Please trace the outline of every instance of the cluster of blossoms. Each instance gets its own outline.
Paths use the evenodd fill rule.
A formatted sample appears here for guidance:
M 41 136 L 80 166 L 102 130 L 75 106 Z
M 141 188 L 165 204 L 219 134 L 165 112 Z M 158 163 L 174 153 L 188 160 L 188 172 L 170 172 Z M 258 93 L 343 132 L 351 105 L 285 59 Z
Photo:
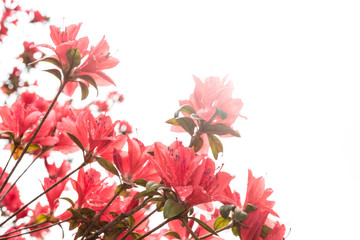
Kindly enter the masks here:
M 29 52 L 38 51 L 37 47 L 46 47 L 53 51 L 55 55 L 38 60 L 52 63 L 56 68 L 45 70 L 60 79 L 59 90 L 53 101 L 48 101 L 34 93 L 25 90 L 11 106 L 0 106 L 0 137 L 9 142 L 4 149 L 12 150 L 10 160 L 16 163 L 10 172 L 6 172 L 7 164 L 0 172 L 0 203 L 2 215 L 0 239 L 24 239 L 23 234 L 29 234 L 35 238 L 44 238 L 51 227 L 67 223 L 69 230 L 74 232 L 75 239 L 154 239 L 223 239 L 217 233 L 230 229 L 235 236 L 243 240 L 282 240 L 285 233 L 285 226 L 270 217 L 279 217 L 273 209 L 274 202 L 267 199 L 272 193 L 271 189 L 266 189 L 263 177 L 255 178 L 250 170 L 245 201 L 241 203 L 239 193 L 230 186 L 233 175 L 224 171 L 208 153 L 210 147 L 215 160 L 224 149 L 219 137 L 240 137 L 239 132 L 231 127 L 239 117 L 243 104 L 241 100 L 232 98 L 233 84 L 217 77 L 209 77 L 202 81 L 194 75 L 195 89 L 188 100 L 180 101 L 180 108 L 168 122 L 174 131 L 184 131 L 190 134 L 189 146 L 177 140 L 168 145 L 159 141 L 147 146 L 138 139 L 131 137 L 132 127 L 127 121 L 113 120 L 106 114 L 112 104 L 123 101 L 123 96 L 116 92 L 110 92 L 106 101 L 97 100 L 80 109 L 72 106 L 70 102 L 60 103 L 56 100 L 61 93 L 72 96 L 76 88 L 80 85 L 83 99 L 87 97 L 90 83 L 97 90 L 98 86 L 115 85 L 112 79 L 102 71 L 114 67 L 120 62 L 110 55 L 108 45 L 104 37 L 96 46 L 89 47 L 88 37 L 77 38 L 81 24 L 73 24 L 62 30 L 55 26 L 50 26 L 50 36 L 55 46 L 44 44 L 30 46 Z M 13 173 L 26 154 L 32 156 L 29 167 L 36 161 L 43 161 L 47 173 L 41 180 L 43 192 L 28 203 L 23 203 L 15 181 L 9 181 Z M 71 162 L 63 159 L 53 159 L 53 152 L 68 154 L 79 152 L 83 154 Z M 160 214 L 157 218 L 164 219 L 157 227 L 150 227 L 150 220 Z M 36 202 L 40 197 L 47 198 L 47 205 Z M 71 206 L 64 211 L 61 207 L 64 203 Z M 97 105 L 97 112 L 91 110 L 91 106 Z M 70 191 L 76 197 L 66 197 Z M 30 56 L 27 62 L 36 61 Z

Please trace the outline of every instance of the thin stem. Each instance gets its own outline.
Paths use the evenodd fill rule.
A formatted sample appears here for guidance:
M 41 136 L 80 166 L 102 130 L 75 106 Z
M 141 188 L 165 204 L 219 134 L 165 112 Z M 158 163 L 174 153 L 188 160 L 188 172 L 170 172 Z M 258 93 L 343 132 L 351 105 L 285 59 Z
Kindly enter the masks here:
M 69 177 L 74 173 L 79 170 L 87 164 L 84 162 L 77 168 L 68 174 L 53 185 L 49 188 L 40 194 L 32 200 L 26 204 L 18 210 L 13 214 L 6 219 L 5 221 L 0 224 L 0 228 L 1 227 L 7 222 L 15 216 L 22 211 L 32 203 L 45 194 L 54 188 L 59 184 L 65 180 Z
M 181 220 L 187 229 L 188 231 L 192 236 L 195 240 L 201 240 L 199 238 L 188 225 L 186 221 L 182 219 L 183 220 Z
M 150 198 L 148 198 L 142 203 L 128 212 L 124 213 L 122 213 L 107 224 L 98 230 L 88 238 L 87 239 L 91 240 L 95 240 L 97 236 L 101 234 L 109 229 L 127 217 L 132 215 L 138 211 L 143 208 L 147 205 Z
M 175 220 L 177 218 L 173 217 L 171 218 L 169 218 L 154 228 L 150 231 L 138 238 L 135 240 L 139 240 L 143 239 L 154 232 L 159 229 L 166 224 L 171 221 Z
M 15 233 L 19 231 L 25 230 L 30 228 L 34 228 L 49 222 L 45 221 L 43 222 L 38 223 L 28 226 L 26 226 L 20 229 L 15 230 L 10 232 L 5 233 L 0 237 L 3 237 L 9 235 L 13 233 Z
M 218 233 L 231 228 L 232 227 L 234 226 L 231 224 L 229 225 L 228 225 L 216 231 Z M 209 233 L 209 234 L 199 237 L 199 239 L 204 239 L 209 237 L 213 235 L 213 233 Z
M 5 197 L 16 184 L 18 180 L 22 177 L 31 166 L 43 153 L 42 151 L 28 166 L 22 173 L 15 181 L 11 186 L 1 198 L 0 201 L 1 203 L 2 201 Z
M 59 90 L 50 105 L 47 111 L 39 124 L 34 132 L 34 133 L 25 147 L 16 163 L 2 185 L 0 189 L 0 193 L 2 192 L 6 184 L 9 180 L 9 179 L 21 161 L 23 157 L 27 151 L 33 141 L 38 133 L 40 129 L 44 123 L 51 110 L 55 104 L 64 87 L 65 87 L 65 84 L 61 84 Z
M 163 205 L 159 205 L 156 209 L 154 209 L 151 213 L 146 216 L 138 223 L 125 234 L 120 240 L 125 240 L 127 236 L 128 236 L 139 226 L 145 221 L 149 218 L 156 212 L 163 207 Z
M 0 240 L 5 240 L 10 239 L 12 238 L 21 236 L 32 233 L 44 230 L 45 229 L 50 228 L 54 226 L 59 225 L 70 220 L 72 218 L 69 218 L 60 222 L 55 223 L 51 225 L 45 226 L 41 228 L 36 229 L 25 233 L 21 233 L 16 235 L 8 236 L 5 235 L 8 235 L 6 234 L 1 236 L 5 236 L 7 236 L 6 237 L 0 237 Z M 20 230 L 16 230 L 19 231 L 24 230 L 22 229 Z
M 11 159 L 17 148 L 16 144 L 15 146 L 14 144 L 14 149 L 13 149 L 11 154 L 4 168 L 1 173 L 0 177 L 0 181 L 2 179 L 3 175 L 5 172 L 5 171 L 8 166 L 8 164 L 9 164 Z
M 94 225 L 100 218 L 101 216 L 105 211 L 111 204 L 119 195 L 126 187 L 123 184 L 114 195 L 113 197 L 108 203 L 97 216 L 90 224 L 87 228 L 81 240 L 85 239 L 85 238 L 91 229 Z

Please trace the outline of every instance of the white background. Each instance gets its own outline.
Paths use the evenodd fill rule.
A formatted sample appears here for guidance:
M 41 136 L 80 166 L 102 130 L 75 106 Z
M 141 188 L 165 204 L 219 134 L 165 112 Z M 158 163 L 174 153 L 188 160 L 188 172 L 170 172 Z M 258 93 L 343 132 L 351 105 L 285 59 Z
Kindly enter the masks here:
M 109 73 L 117 84 L 116 88 L 125 95 L 125 102 L 116 107 L 112 115 L 113 119 L 128 120 L 137 130 L 136 137 L 148 144 L 158 140 L 168 144 L 178 137 L 186 142 L 188 136 L 171 133 L 166 122 L 178 107 L 178 100 L 187 99 L 193 90 L 194 85 L 192 74 L 204 78 L 212 75 L 223 77 L 228 73 L 235 86 L 233 97 L 242 99 L 244 103 L 242 112 L 249 120 L 240 119 L 235 126 L 243 136 L 239 139 L 225 139 L 223 157 L 218 161 L 226 163 L 224 169 L 236 176 L 233 187 L 244 193 L 246 186 L 248 168 L 252 169 L 255 176 L 265 176 L 266 185 L 275 191 L 271 198 L 276 201 L 275 209 L 290 232 L 287 240 L 314 239 L 358 239 L 360 190 L 360 106 L 360 72 L 360 4 L 356 1 L 323 1 L 317 0 L 289 1 L 88 1 L 48 1 L 32 0 L 21 3 L 23 7 L 37 9 L 50 16 L 53 24 L 64 26 L 74 23 L 83 22 L 79 36 L 89 36 L 91 44 L 95 45 L 105 34 L 113 54 L 121 63 Z M 42 32 L 27 32 L 30 39 L 38 39 L 39 43 L 50 42 L 48 27 Z M 51 83 L 44 93 L 53 96 L 51 90 L 56 91 L 56 79 L 39 80 L 39 84 Z M 77 91 L 74 96 L 80 98 Z M 93 90 L 91 97 L 96 97 Z

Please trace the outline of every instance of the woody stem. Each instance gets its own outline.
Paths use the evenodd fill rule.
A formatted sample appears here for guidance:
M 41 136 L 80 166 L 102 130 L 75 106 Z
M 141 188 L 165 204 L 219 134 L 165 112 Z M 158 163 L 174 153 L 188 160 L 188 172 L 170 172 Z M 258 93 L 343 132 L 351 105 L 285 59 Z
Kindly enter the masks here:
M 1 173 L 0 177 L 0 181 L 1 180 L 6 169 L 7 168 L 10 161 L 17 148 L 16 144 L 15 146 L 14 144 L 14 149 L 13 149 L 11 154 L 4 168 Z

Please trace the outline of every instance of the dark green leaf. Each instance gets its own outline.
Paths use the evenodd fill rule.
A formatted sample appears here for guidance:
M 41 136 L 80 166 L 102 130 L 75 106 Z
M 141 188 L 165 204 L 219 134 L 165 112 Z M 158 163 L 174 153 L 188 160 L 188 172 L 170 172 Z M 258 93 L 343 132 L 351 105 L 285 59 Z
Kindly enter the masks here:
M 89 89 L 88 89 L 87 85 L 82 82 L 78 82 L 81 88 L 81 91 L 82 95 L 81 100 L 82 100 L 86 99 L 89 93 Z
M 80 225 L 80 221 L 77 221 L 73 219 L 72 218 L 69 222 L 70 226 L 69 224 L 69 229 L 70 231 L 76 228 Z
M 176 238 L 177 239 L 181 239 L 181 238 L 178 233 L 174 231 L 172 231 L 165 233 L 164 236 L 171 236 Z
M 79 211 L 81 215 L 82 213 L 82 215 L 87 217 L 92 218 L 95 216 L 95 211 L 93 209 L 84 207 L 85 208 L 81 208 Z
M 178 118 L 174 118 L 170 119 L 167 121 L 165 122 L 176 126 L 180 126 L 192 136 L 194 133 L 194 129 L 196 126 L 196 125 L 192 119 L 187 117 L 182 117 Z
M 147 181 L 144 179 L 138 179 L 134 181 L 134 183 L 141 186 L 146 187 Z
M 200 138 L 198 138 L 196 142 L 194 144 L 193 148 L 194 152 L 198 152 L 201 148 L 203 145 L 203 140 L 200 136 Z
M 264 238 L 269 234 L 272 229 L 269 227 L 265 225 L 262 225 L 262 230 L 260 236 L 260 237 Z
M 189 219 L 193 219 L 195 221 L 203 228 L 209 232 L 217 236 L 218 236 L 217 232 L 204 222 L 199 219 L 198 219 L 194 217 L 189 217 Z
M 151 191 L 149 192 L 145 190 L 146 191 L 143 191 L 137 194 L 135 198 L 136 199 L 144 198 L 145 197 L 157 195 L 161 195 L 161 194 L 154 190 L 155 191 Z
M 248 214 L 240 209 L 241 208 L 236 207 L 234 211 L 234 218 L 236 222 L 241 222 L 247 218 L 248 216 Z
M 216 136 L 211 134 L 207 134 L 209 142 L 209 144 L 211 148 L 214 158 L 216 159 L 218 158 L 218 154 L 219 152 L 223 152 L 223 147 L 221 142 Z
M 230 134 L 237 137 L 240 137 L 240 134 L 235 131 L 231 128 L 224 124 L 220 123 L 217 123 L 215 124 L 210 125 L 206 128 L 205 132 L 209 134 L 225 135 Z
M 117 170 L 112 163 L 105 159 L 100 157 L 95 157 L 96 161 L 105 169 L 115 175 L 119 176 L 119 174 Z
M 162 186 L 162 185 L 156 182 L 152 181 L 148 181 L 146 184 L 146 191 L 149 192 L 150 192 L 157 189 L 158 188 Z
M 177 202 L 171 199 L 169 199 L 165 202 L 164 209 L 164 213 L 163 211 L 164 217 L 165 218 L 169 218 L 174 217 L 185 211 L 185 208 L 182 206 Z
M 129 227 L 130 229 L 134 226 L 135 222 L 135 219 L 131 214 L 128 218 Z
M 250 213 L 256 210 L 257 209 L 259 209 L 257 207 L 249 203 L 245 206 L 244 212 L 245 210 L 246 213 Z
M 48 70 L 43 70 L 45 71 L 52 74 L 56 77 L 61 81 L 62 81 L 62 76 L 61 72 L 57 69 L 46 69 Z
M 85 150 L 84 147 L 78 138 L 72 134 L 68 132 L 66 132 L 75 144 L 83 151 Z
M 47 57 L 42 59 L 41 59 L 34 62 L 30 63 L 30 65 L 33 65 L 39 62 L 43 62 L 42 61 L 50 63 L 60 68 L 61 69 L 62 69 L 62 65 L 61 64 L 56 58 L 51 57 Z
M 195 110 L 190 106 L 188 105 L 184 105 L 182 106 L 175 112 L 174 117 L 175 118 L 177 118 L 178 117 L 180 112 L 191 114 L 195 113 Z
M 91 76 L 87 75 L 81 75 L 76 77 L 83 79 L 84 80 L 93 86 L 97 91 L 97 96 L 98 94 L 98 90 L 97 85 L 95 81 Z
M 78 67 L 80 65 L 81 61 L 81 56 L 79 50 L 76 48 L 70 48 L 66 53 L 66 55 L 70 68 Z
M 235 209 L 235 206 L 233 205 L 222 205 L 220 208 L 220 215 L 225 219 L 227 219 L 228 218 L 231 211 Z
M 69 198 L 65 197 L 61 197 L 61 198 L 56 199 L 59 200 L 60 199 L 65 200 L 71 204 L 73 208 L 75 206 L 74 202 Z
M 218 230 L 228 225 L 231 220 L 230 218 L 226 219 L 224 219 L 224 218 L 220 216 L 220 217 L 217 218 L 214 223 L 214 230 Z

